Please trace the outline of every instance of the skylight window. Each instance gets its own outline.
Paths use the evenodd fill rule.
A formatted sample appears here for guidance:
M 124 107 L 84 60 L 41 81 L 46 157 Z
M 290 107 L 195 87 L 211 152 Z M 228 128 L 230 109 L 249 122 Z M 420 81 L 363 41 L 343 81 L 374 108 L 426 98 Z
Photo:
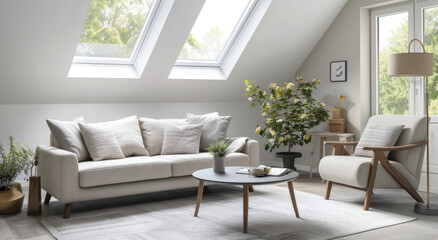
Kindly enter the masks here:
M 88 14 L 76 52 L 74 62 L 132 62 L 139 44 L 142 33 L 146 31 L 150 17 L 155 9 L 157 1 L 149 0 L 123 1 L 92 0 Z
M 254 0 L 206 0 L 206 1 L 196 21 L 177 60 L 176 65 L 220 65 L 229 48 L 240 31 L 256 1 Z

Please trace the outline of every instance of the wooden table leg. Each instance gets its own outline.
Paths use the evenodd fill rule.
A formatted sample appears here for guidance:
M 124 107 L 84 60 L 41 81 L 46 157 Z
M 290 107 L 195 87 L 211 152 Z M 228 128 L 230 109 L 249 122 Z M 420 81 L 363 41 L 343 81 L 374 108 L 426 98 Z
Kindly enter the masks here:
M 194 216 L 197 217 L 198 215 L 198 213 L 200 205 L 202 198 L 203 192 L 203 188 L 204 182 L 201 180 L 199 181 L 198 192 L 196 206 Z
M 292 181 L 288 181 L 288 187 L 292 203 L 295 213 L 296 217 L 299 218 L 300 218 L 298 210 L 296 201 L 293 187 Z
M 246 233 L 247 233 L 248 225 L 248 205 L 249 189 L 248 185 L 243 185 L 243 232 Z

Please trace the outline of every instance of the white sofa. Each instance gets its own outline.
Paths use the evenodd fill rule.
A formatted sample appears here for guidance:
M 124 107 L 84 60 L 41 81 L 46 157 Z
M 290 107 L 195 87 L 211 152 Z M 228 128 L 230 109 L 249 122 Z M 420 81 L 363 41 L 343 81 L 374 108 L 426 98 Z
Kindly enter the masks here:
M 77 155 L 70 151 L 63 150 L 57 147 L 57 144 L 52 142 L 50 146 L 40 146 L 38 173 L 41 177 L 42 187 L 47 193 L 44 203 L 48 204 L 52 196 L 65 204 L 64 218 L 69 218 L 71 209 L 74 202 L 124 196 L 198 186 L 198 181 L 191 176 L 193 172 L 202 169 L 212 167 L 212 157 L 210 153 L 204 152 L 193 154 L 160 155 L 146 156 L 134 156 L 118 159 L 95 161 L 78 161 Z M 249 139 L 241 151 L 228 154 L 224 163 L 229 166 L 257 166 L 259 162 L 259 146 L 257 141 Z

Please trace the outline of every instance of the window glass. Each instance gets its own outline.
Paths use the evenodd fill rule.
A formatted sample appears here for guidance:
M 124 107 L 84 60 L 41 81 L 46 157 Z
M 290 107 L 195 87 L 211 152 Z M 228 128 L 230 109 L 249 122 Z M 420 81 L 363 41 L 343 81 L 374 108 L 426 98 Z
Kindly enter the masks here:
M 430 53 L 434 53 L 434 65 L 435 63 L 434 69 L 438 68 L 438 64 L 437 60 L 438 56 L 438 7 L 434 7 L 430 8 L 426 8 L 423 10 L 424 30 L 424 43 L 426 51 Z M 429 76 L 428 79 L 429 106 L 429 115 L 438 115 L 438 74 L 435 73 L 433 76 Z
M 405 12 L 378 17 L 378 98 L 378 114 L 396 114 L 405 115 L 409 114 L 409 84 L 408 77 L 390 77 L 387 75 L 388 55 L 394 53 L 398 53 L 407 52 L 409 42 L 408 35 L 408 13 Z
M 211 61 L 218 61 L 224 52 L 231 43 L 248 12 L 248 8 L 253 4 L 254 0 L 206 0 L 204 5 L 194 25 L 178 58 L 178 60 Z
M 131 58 L 138 42 L 147 20 L 155 1 L 153 0 L 92 0 L 86 20 L 83 28 L 81 37 L 76 51 L 75 56 L 80 57 L 89 57 L 129 59 Z

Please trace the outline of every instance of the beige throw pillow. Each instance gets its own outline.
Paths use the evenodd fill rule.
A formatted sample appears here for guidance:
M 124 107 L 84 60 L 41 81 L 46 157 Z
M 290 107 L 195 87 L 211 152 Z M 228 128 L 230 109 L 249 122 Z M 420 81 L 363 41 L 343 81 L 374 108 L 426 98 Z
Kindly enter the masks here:
M 226 141 L 226 134 L 231 120 L 231 116 L 216 116 L 211 114 L 203 115 L 199 115 L 187 114 L 187 124 L 191 125 L 198 124 L 202 124 L 202 130 L 200 146 L 200 151 L 207 151 L 206 149 L 210 144 L 214 144 L 218 141 Z
M 172 125 L 181 126 L 186 125 L 186 119 L 159 119 L 143 118 L 139 118 L 140 127 L 144 145 L 150 156 L 159 155 L 161 154 L 163 144 L 164 130 L 167 126 Z
M 367 125 L 357 145 L 355 150 L 354 155 L 359 156 L 368 157 L 372 157 L 373 151 L 367 150 L 363 150 L 364 147 L 391 147 L 395 144 L 403 129 L 404 125 L 377 125 L 367 124 Z M 386 151 L 384 156 L 388 157 L 389 151 Z
M 202 125 L 187 125 L 183 126 L 167 125 L 164 131 L 164 135 L 163 144 L 161 152 L 162 155 L 175 154 L 192 154 L 199 153 L 199 147 L 202 129 Z
M 137 116 L 129 117 L 114 121 L 99 123 L 100 124 L 106 124 L 110 126 L 113 130 L 117 140 L 123 153 L 125 157 L 136 156 L 148 156 L 148 153 L 144 146 L 140 128 L 139 123 Z
M 115 134 L 113 130 L 110 126 L 103 124 L 87 124 L 79 123 L 80 130 L 84 139 L 84 141 L 90 153 L 92 160 L 96 161 L 108 159 L 121 159 L 125 157 L 117 141 Z
M 247 137 L 234 137 L 236 138 L 227 139 L 225 143 L 228 144 L 230 144 L 228 148 L 227 149 L 229 153 L 241 152 L 242 150 L 245 146 L 248 139 Z
M 59 145 L 59 148 L 74 153 L 79 161 L 89 160 L 90 156 L 87 149 L 82 137 L 78 124 L 78 122 L 85 123 L 85 120 L 81 117 L 71 121 L 63 121 L 48 119 L 46 121 L 52 133 L 55 140 L 53 143 L 53 145 L 56 141 L 56 145 Z

